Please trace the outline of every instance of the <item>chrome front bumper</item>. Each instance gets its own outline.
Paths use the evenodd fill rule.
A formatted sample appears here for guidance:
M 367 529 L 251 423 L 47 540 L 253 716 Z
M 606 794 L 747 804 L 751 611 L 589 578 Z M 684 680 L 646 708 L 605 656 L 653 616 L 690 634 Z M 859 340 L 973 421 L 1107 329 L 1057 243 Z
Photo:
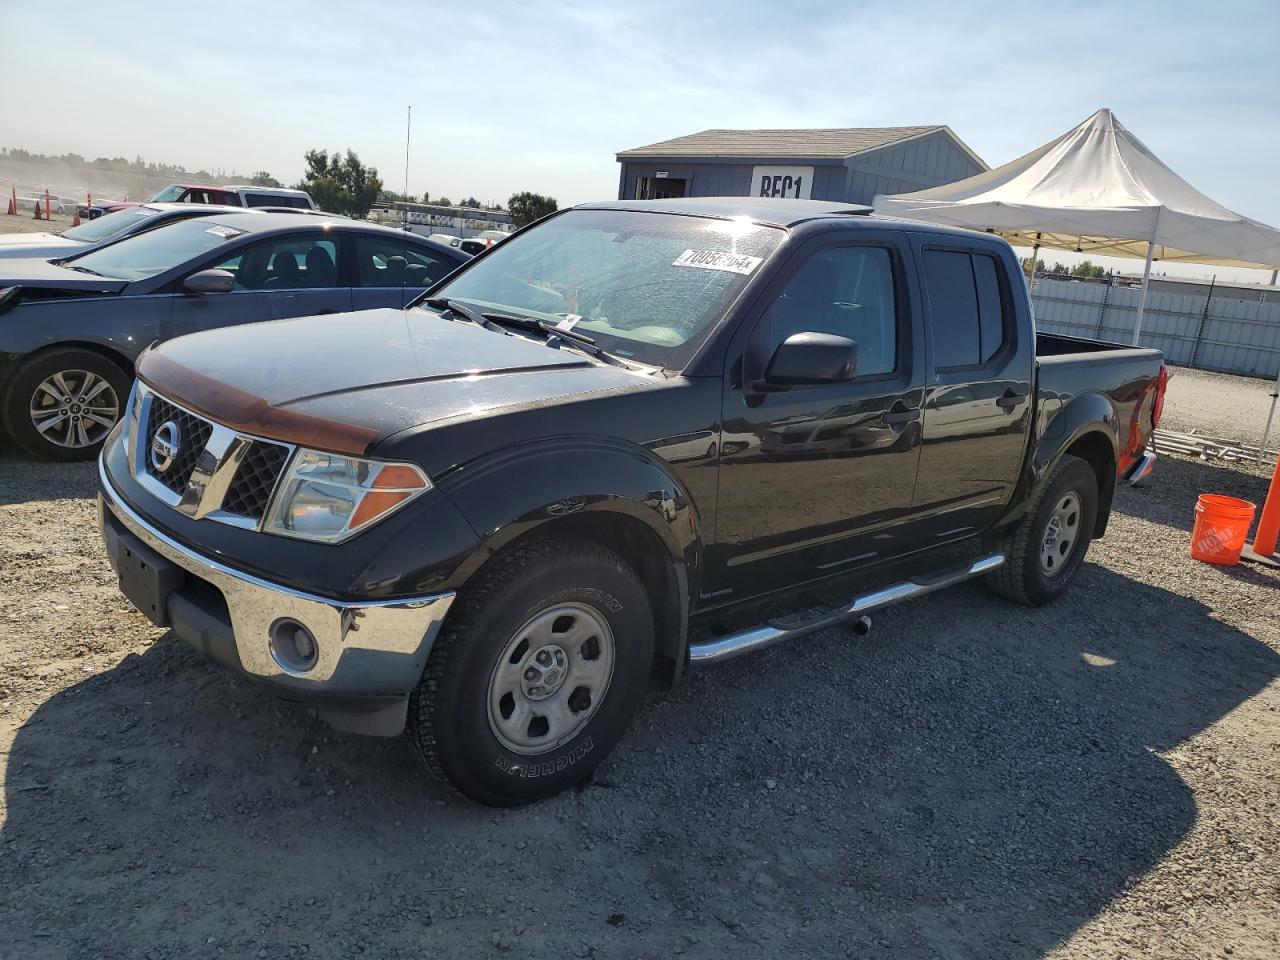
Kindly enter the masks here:
M 227 623 L 214 625 L 229 633 L 243 673 L 301 694 L 378 696 L 408 693 L 417 685 L 438 632 L 455 596 L 452 592 L 407 599 L 339 601 L 308 594 L 237 570 L 192 550 L 159 531 L 125 503 L 112 484 L 100 460 L 99 522 L 102 534 L 110 549 L 108 526 L 112 520 L 160 557 L 217 590 L 225 601 Z M 283 617 L 304 625 L 314 636 L 318 652 L 314 666 L 300 673 L 277 661 L 269 643 L 270 628 Z M 200 649 L 201 639 L 190 634 L 209 631 L 181 625 L 174 616 L 173 630 Z M 176 610 L 173 600 L 165 601 L 170 614 Z

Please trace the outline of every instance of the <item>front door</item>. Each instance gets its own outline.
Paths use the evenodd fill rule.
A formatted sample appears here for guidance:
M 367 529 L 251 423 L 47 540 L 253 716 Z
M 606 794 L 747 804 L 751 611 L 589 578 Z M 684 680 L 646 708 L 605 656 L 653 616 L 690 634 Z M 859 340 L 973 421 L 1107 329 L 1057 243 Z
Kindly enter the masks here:
M 230 293 L 194 295 L 179 293 L 174 302 L 172 317 L 173 336 L 244 323 L 351 310 L 350 287 L 338 286 L 338 240 L 334 235 L 317 234 L 276 237 L 241 248 L 234 257 L 200 266 L 199 270 L 215 268 L 230 271 L 235 277 L 235 285 Z
M 753 392 L 732 374 L 726 378 L 719 494 L 714 546 L 709 550 L 708 585 L 712 600 L 793 584 L 901 552 L 911 545 L 905 520 L 910 513 L 919 452 L 923 359 L 912 350 L 915 292 L 904 265 L 910 262 L 900 239 L 859 230 L 856 243 L 825 244 L 809 252 L 766 297 L 767 305 L 752 333 L 750 350 L 766 357 L 788 336 L 801 332 L 831 333 L 855 340 L 860 351 L 853 381 Z
M 919 246 L 930 336 L 930 375 L 923 412 L 923 446 L 914 502 L 930 542 L 964 538 L 996 521 L 1011 497 L 1025 457 L 1030 421 L 1034 339 L 1023 333 L 1031 324 L 1017 322 L 1018 304 L 1008 280 L 1016 266 L 1007 250 L 983 244 L 939 245 L 923 243 Z

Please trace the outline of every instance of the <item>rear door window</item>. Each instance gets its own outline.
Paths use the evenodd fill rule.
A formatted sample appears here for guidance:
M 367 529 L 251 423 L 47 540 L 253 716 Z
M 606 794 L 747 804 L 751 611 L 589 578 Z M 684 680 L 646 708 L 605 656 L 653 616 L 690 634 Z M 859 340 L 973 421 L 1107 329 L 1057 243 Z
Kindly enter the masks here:
M 355 238 L 356 264 L 356 285 L 364 287 L 411 287 L 423 289 L 442 279 L 455 269 L 455 262 L 426 252 L 422 248 L 390 238 L 359 236 Z
M 1007 336 L 1006 314 L 998 264 L 994 256 L 976 252 L 925 248 L 923 256 L 929 305 L 934 368 L 940 370 L 976 366 L 987 363 L 1003 348 Z

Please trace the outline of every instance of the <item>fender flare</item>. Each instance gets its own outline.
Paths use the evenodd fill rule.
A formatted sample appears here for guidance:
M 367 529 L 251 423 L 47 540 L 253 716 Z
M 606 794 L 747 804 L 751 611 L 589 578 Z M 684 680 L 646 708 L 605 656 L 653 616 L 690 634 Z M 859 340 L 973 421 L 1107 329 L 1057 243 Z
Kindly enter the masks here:
M 666 574 L 661 596 L 655 597 L 659 652 L 674 663 L 673 679 L 678 676 L 684 663 L 690 607 L 702 566 L 703 542 L 701 514 L 688 491 L 663 460 L 644 448 L 627 442 L 590 437 L 560 437 L 519 445 L 486 456 L 440 478 L 436 487 L 449 498 L 478 534 L 480 545 L 459 565 L 452 578 L 460 588 L 490 557 L 515 541 L 542 530 L 549 532 L 570 527 L 589 531 L 593 521 L 641 524 L 662 546 L 661 564 Z
M 1096 536 L 1105 530 L 1115 483 L 1114 469 L 1119 453 L 1119 423 L 1114 406 L 1103 394 L 1090 392 L 1071 398 L 1052 416 L 1030 449 L 1014 503 L 997 524 L 1003 526 L 1024 516 L 1041 492 L 1049 476 L 1067 450 L 1083 438 L 1093 435 L 1103 438 L 1109 450 L 1113 468 L 1099 490 L 1099 507 Z

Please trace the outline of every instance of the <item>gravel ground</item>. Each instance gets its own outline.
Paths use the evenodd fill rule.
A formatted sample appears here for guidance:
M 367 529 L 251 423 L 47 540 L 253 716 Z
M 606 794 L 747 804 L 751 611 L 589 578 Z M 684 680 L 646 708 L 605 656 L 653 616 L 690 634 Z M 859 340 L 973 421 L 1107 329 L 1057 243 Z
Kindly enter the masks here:
M 653 695 L 630 733 L 590 786 L 528 809 L 498 813 L 457 799 L 417 767 L 405 743 L 343 736 L 211 667 L 131 610 L 115 588 L 94 529 L 92 467 L 34 464 L 0 453 L 0 787 L 0 956 L 29 958 L 402 957 L 697 957 L 1110 958 L 1275 957 L 1280 954 L 1280 630 L 1276 576 L 1254 567 L 1212 568 L 1190 561 L 1185 548 L 1195 493 L 1211 488 L 1261 501 L 1266 483 L 1257 471 L 1164 457 L 1150 487 L 1120 492 L 1109 536 L 1095 545 L 1070 595 L 1040 611 L 1013 607 L 974 584 L 881 614 L 865 640 L 835 630 L 692 676 L 677 692 Z
M 1168 392 L 1163 427 L 1184 432 L 1195 430 L 1205 436 L 1239 441 L 1255 447 L 1260 443 L 1272 401 L 1271 395 L 1276 388 L 1275 380 L 1247 378 L 1184 368 L 1171 368 L 1172 376 Z M 1280 412 L 1267 448 L 1275 451 L 1280 430 Z
M 50 220 L 35 220 L 30 209 L 16 216 L 9 216 L 3 212 L 7 207 L 8 197 L 0 194 L 0 233 L 60 233 L 73 225 L 73 216 L 54 214 Z

